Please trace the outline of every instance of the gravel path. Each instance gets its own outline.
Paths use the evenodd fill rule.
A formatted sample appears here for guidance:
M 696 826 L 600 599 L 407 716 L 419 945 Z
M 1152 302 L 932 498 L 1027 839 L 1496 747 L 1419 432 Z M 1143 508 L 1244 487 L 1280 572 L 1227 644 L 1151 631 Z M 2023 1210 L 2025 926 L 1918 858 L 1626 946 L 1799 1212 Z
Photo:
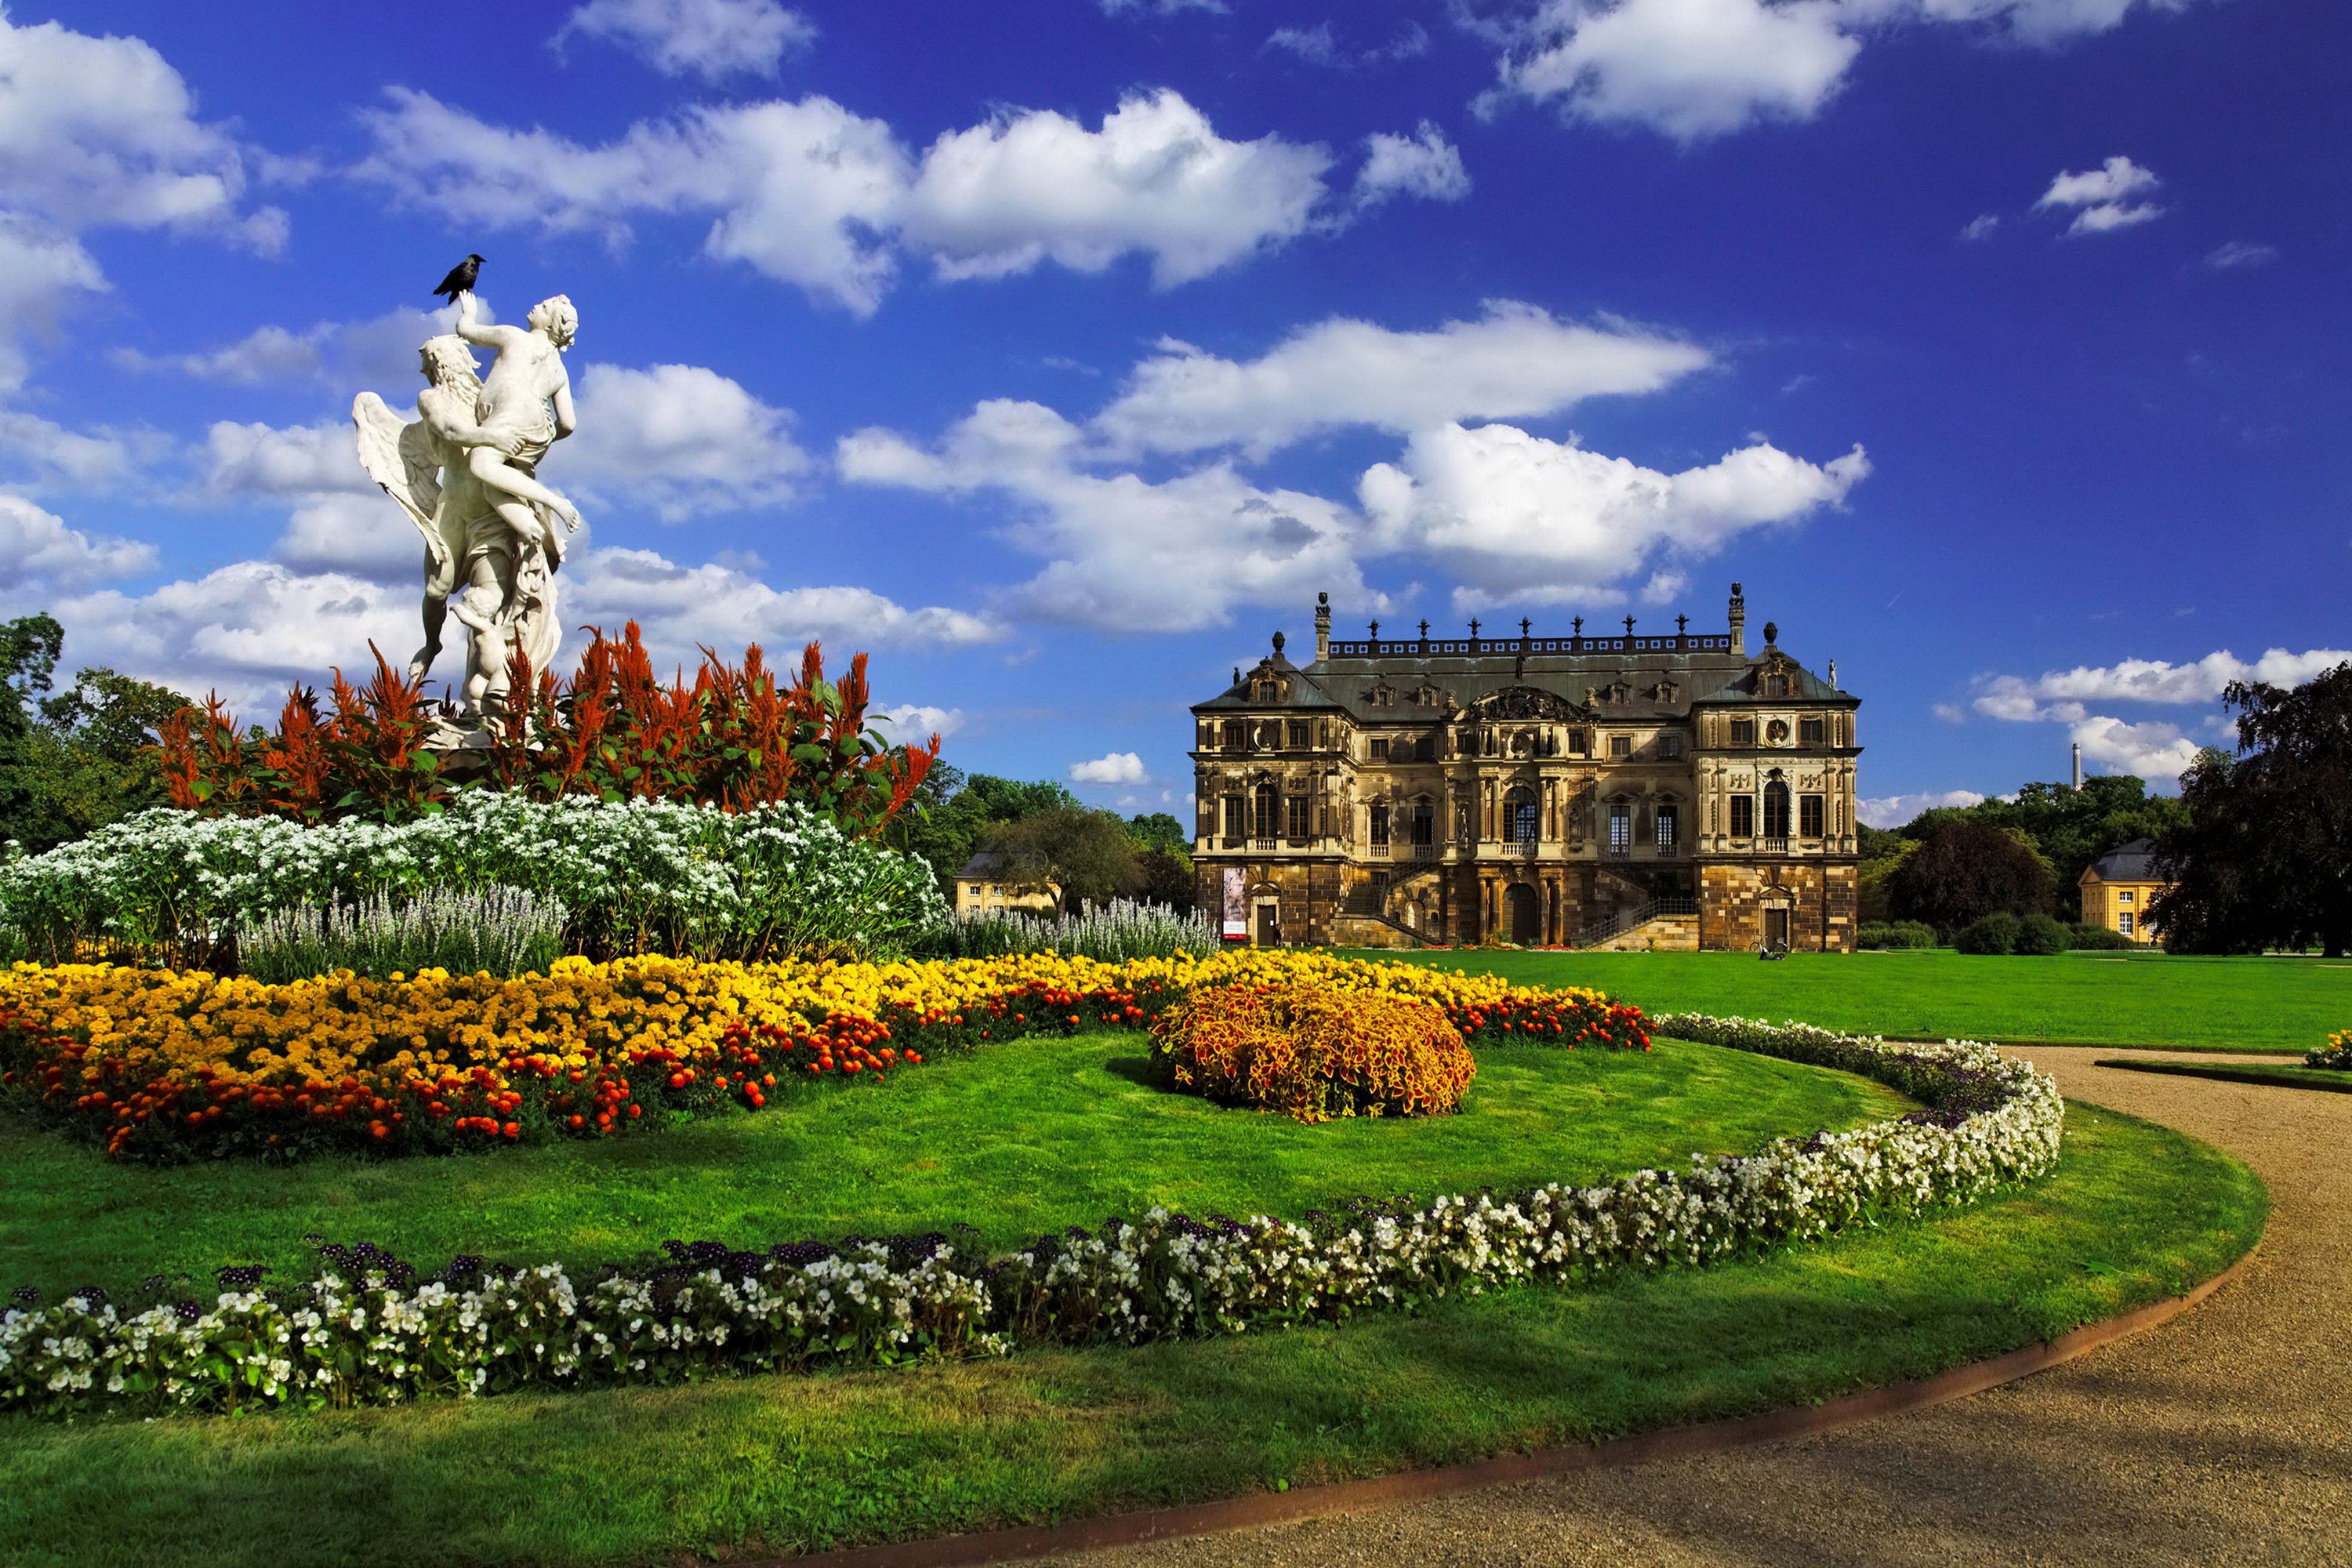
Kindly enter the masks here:
M 1066 1557 L 1072 1568 L 1470 1564 L 1862 1564 L 1929 1568 L 1977 1563 L 2352 1564 L 2352 1097 L 2101 1068 L 2091 1062 L 2113 1050 L 2037 1048 L 2020 1052 L 2055 1074 L 2068 1095 L 2168 1123 L 2247 1160 L 2269 1184 L 2274 1205 L 2263 1245 L 2245 1273 L 2200 1308 L 2171 1322 L 2001 1390 L 1829 1434 L 1700 1458 L 1576 1476 L 1272 1528 Z

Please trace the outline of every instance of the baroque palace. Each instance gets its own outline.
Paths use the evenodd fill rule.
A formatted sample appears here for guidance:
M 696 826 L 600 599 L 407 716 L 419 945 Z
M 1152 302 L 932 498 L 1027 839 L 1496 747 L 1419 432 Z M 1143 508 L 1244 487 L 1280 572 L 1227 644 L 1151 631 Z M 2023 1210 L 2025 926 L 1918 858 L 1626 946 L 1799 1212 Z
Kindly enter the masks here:
M 1328 594 L 1318 597 L 1314 662 L 1301 668 L 1284 655 L 1285 638 L 1225 692 L 1195 706 L 1196 860 L 1202 907 L 1223 913 L 1226 934 L 1259 942 L 1465 943 L 1497 937 L 1523 944 L 1851 950 L 1856 938 L 1856 700 L 1796 662 L 1768 622 L 1760 651 L 1748 652 L 1744 597 L 1733 584 L 1727 634 L 1693 634 L 1681 616 L 1672 635 L 1586 635 L 1580 616 L 1570 637 L 1486 637 L 1473 619 L 1467 638 L 1399 637 L 1332 640 Z

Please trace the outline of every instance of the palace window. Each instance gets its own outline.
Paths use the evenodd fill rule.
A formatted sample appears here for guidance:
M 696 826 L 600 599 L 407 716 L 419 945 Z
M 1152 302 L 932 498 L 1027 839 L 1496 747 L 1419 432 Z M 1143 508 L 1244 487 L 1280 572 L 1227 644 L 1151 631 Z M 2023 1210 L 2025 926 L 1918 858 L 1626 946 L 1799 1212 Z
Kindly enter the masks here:
M 1538 838 L 1538 808 L 1533 792 L 1525 788 L 1514 788 L 1507 793 L 1505 799 L 1504 839 L 1507 843 L 1531 844 Z
M 1609 852 L 1613 856 L 1622 857 L 1630 854 L 1633 836 L 1632 805 L 1628 803 L 1612 803 L 1608 808 L 1608 837 Z
M 1729 797 L 1729 817 L 1731 837 L 1742 838 L 1753 837 L 1754 832 L 1755 800 L 1751 795 L 1737 795 Z
M 1302 795 L 1293 795 L 1287 797 L 1287 836 L 1294 841 L 1312 837 L 1311 802 L 1308 796 Z
M 1256 702 L 1269 703 L 1280 700 L 1280 688 L 1278 683 L 1272 679 L 1261 679 L 1252 683 L 1252 700 Z
M 2135 893 L 2131 890 L 2118 890 L 2116 897 L 2118 904 L 2129 904 L 2135 902 Z
M 1223 822 L 1224 838 L 1237 840 L 1247 836 L 1244 797 L 1237 793 L 1223 796 Z
M 1784 781 L 1774 779 L 1767 784 L 1763 792 L 1764 808 L 1763 837 L 1784 839 L 1790 837 L 1790 789 Z
M 1370 807 L 1370 842 L 1375 846 L 1385 846 L 1391 842 L 1391 808 L 1385 804 L 1375 804 Z
M 1661 855 L 1670 855 L 1675 852 L 1678 837 L 1678 805 L 1671 801 L 1660 804 L 1656 809 L 1654 835 L 1656 848 Z
M 1413 760 L 1420 762 L 1431 762 L 1436 759 L 1436 744 L 1434 736 L 1425 734 L 1416 738 L 1413 743 Z
M 1824 821 L 1823 796 L 1818 794 L 1807 794 L 1799 798 L 1799 821 L 1800 836 L 1810 838 L 1822 837 Z
M 1237 720 L 1228 720 L 1222 724 L 1220 743 L 1223 749 L 1237 751 L 1243 749 L 1245 743 L 1245 728 L 1243 722 Z
M 1272 784 L 1263 784 L 1255 791 L 1253 837 L 1272 839 L 1279 831 L 1279 794 Z
M 1370 740 L 1370 760 L 1375 762 L 1386 762 L 1390 760 L 1390 740 L 1385 737 L 1375 737 Z
M 1786 697 L 1791 694 L 1791 677 L 1785 672 L 1775 672 L 1765 674 L 1760 683 L 1761 693 L 1769 697 Z
M 1424 847 L 1432 845 L 1433 837 L 1433 810 L 1432 803 L 1426 800 L 1418 800 L 1412 803 L 1410 811 L 1410 825 L 1411 841 L 1413 845 Z
M 2134 935 L 2135 924 L 2135 915 L 2131 910 L 2119 911 L 2117 918 L 2117 931 L 2127 937 Z
M 1799 738 L 1801 743 L 1808 745 L 1821 745 L 1826 742 L 1826 721 L 1819 715 L 1801 718 L 1799 725 Z
M 1633 753 L 1633 738 L 1627 735 L 1614 735 L 1610 738 L 1610 754 L 1612 759 L 1630 759 Z
M 1569 752 L 1574 755 L 1591 755 L 1591 731 L 1582 729 L 1573 729 L 1569 731 Z
M 1375 688 L 1370 694 L 1370 702 L 1371 706 L 1382 708 L 1394 707 L 1396 691 L 1383 685 Z
M 1755 719 L 1735 718 L 1729 722 L 1730 744 L 1736 747 L 1752 747 L 1756 744 L 1757 727 Z
M 1309 722 L 1303 720 L 1293 720 L 1286 722 L 1286 743 L 1290 749 L 1307 749 L 1311 744 Z
M 1681 757 L 1684 752 L 1684 739 L 1679 731 L 1665 731 L 1657 736 L 1657 753 L 1661 758 L 1673 759 Z

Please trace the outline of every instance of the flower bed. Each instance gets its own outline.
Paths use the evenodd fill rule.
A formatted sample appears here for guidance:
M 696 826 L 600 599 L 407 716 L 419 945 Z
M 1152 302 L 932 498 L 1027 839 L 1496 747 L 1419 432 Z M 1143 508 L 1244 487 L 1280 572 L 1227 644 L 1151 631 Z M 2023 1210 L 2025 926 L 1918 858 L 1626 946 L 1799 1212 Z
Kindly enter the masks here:
M 938 963 L 747 964 L 648 957 L 603 963 L 561 960 L 548 974 L 509 979 L 430 971 L 388 982 L 341 974 L 285 984 L 111 965 L 14 966 L 0 975 L 0 1083 L 103 1137 L 111 1154 L 146 1159 L 293 1154 L 323 1147 L 439 1152 L 551 1136 L 608 1137 L 665 1124 L 669 1111 L 762 1107 L 784 1078 L 839 1077 L 877 1083 L 936 1054 L 1034 1032 L 1139 1026 L 1194 988 L 1236 981 L 1416 996 L 1441 1009 L 1465 1037 L 1647 1047 L 1641 1014 L 1592 991 L 1535 989 L 1409 965 L 1255 951 L 1109 963 L 1051 955 Z
M 2312 1068 L 2347 1070 L 2352 1070 L 2352 1029 L 2331 1034 L 2325 1047 L 2314 1047 L 2306 1053 L 2305 1065 Z
M 1331 991 L 1318 986 L 1232 984 L 1197 989 L 1161 1013 L 1152 1025 L 1153 1061 L 1177 1087 L 1225 1101 L 1262 1106 L 1308 1124 L 1338 1117 L 1443 1114 L 1455 1110 L 1477 1068 L 1461 1036 L 1441 1009 L 1416 997 Z
M 578 1285 L 555 1266 L 504 1269 L 463 1258 L 431 1280 L 370 1249 L 324 1249 L 317 1279 L 281 1291 L 264 1290 L 256 1270 L 223 1270 L 218 1298 L 124 1311 L 94 1294 L 0 1313 L 0 1406 L 65 1415 L 386 1403 L 441 1394 L 480 1394 L 529 1387 L 668 1383 L 732 1373 L 1009 1350 L 1034 1343 L 1142 1342 L 1349 1316 L 1531 1281 L 1567 1283 L 1623 1269 L 1695 1265 L 1874 1220 L 1970 1201 L 2048 1172 L 2059 1152 L 2064 1108 L 2052 1079 L 1984 1045 L 1899 1046 L 1811 1028 L 1684 1016 L 1660 1022 L 1673 1035 L 1867 1074 L 1918 1096 L 1928 1108 L 1896 1120 L 1588 1186 L 1439 1199 L 1422 1208 L 1368 1202 L 1307 1221 L 1190 1219 L 1163 1213 L 1050 1237 L 993 1260 L 967 1254 L 941 1237 L 736 1254 L 713 1244 L 673 1247 L 666 1262 Z

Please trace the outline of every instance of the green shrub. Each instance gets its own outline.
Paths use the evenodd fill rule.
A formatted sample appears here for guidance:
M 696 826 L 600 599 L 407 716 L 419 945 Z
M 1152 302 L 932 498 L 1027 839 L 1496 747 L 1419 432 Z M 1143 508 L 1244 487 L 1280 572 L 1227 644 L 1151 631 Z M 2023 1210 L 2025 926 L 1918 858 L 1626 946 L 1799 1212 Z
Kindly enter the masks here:
M 1954 947 L 1962 953 L 1976 955 L 2007 955 L 2015 951 L 2021 922 L 2014 914 L 1997 912 L 1981 917 L 1959 931 L 1954 941 Z
M 2139 945 L 2120 932 L 2104 926 L 2077 922 L 2067 927 L 2071 948 L 2080 951 L 2132 951 Z
M 2043 956 L 2063 953 L 2069 949 L 2069 936 L 2064 925 L 2048 913 L 2034 913 L 2025 917 L 2019 922 L 2011 951 L 2020 955 Z
M 1917 921 L 1898 921 L 1895 922 L 1876 922 L 1862 925 L 1858 934 L 1858 945 L 1864 949 L 1892 950 L 1931 949 L 1937 945 L 1935 931 L 1928 924 Z

